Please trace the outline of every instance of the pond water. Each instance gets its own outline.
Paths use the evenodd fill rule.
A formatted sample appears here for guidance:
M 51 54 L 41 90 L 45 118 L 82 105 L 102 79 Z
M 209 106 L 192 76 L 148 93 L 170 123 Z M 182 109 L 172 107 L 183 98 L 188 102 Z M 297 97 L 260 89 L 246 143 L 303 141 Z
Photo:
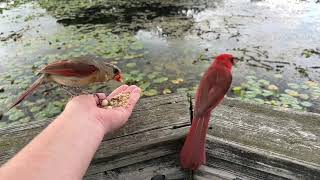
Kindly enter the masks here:
M 150 1 L 140 0 L 135 2 L 112 0 L 93 0 L 85 2 L 78 0 L 32 1 L 21 0 L 0 2 L 0 78 L 2 83 L 0 87 L 0 104 L 2 109 L 10 105 L 37 77 L 37 71 L 46 64 L 55 60 L 92 54 L 110 59 L 124 71 L 126 83 L 139 85 L 143 90 L 144 96 L 182 92 L 194 93 L 202 74 L 217 54 L 228 52 L 242 59 L 233 71 L 233 82 L 228 96 L 261 104 L 268 104 L 275 107 L 292 108 L 298 111 L 306 111 L 319 112 L 320 86 L 318 82 L 320 66 L 320 1 L 242 0 L 219 0 L 215 1 L 203 0 L 198 1 L 188 0 L 154 0 Z M 0 126 L 45 119 L 56 116 L 63 108 L 69 97 L 55 85 L 48 85 L 42 87 L 19 106 L 6 113 L 1 122 Z M 93 91 L 100 91 L 113 84 L 99 84 L 89 88 Z

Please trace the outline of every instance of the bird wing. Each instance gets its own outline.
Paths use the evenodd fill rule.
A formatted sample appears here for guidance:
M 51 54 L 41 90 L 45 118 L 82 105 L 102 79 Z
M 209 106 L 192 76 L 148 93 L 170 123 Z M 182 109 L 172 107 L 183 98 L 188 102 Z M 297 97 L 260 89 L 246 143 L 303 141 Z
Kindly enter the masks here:
M 197 92 L 195 108 L 195 115 L 201 115 L 209 110 L 210 110 L 216 107 L 224 97 L 230 87 L 232 80 L 232 76 L 231 72 L 223 68 L 212 68 L 207 71 L 200 83 L 200 85 Z
M 54 62 L 50 64 L 49 64 L 42 69 L 41 68 L 40 73 L 43 73 L 56 75 L 69 76 L 81 77 L 88 76 L 99 70 L 95 65 L 86 62 L 67 60 L 59 60 L 61 61 Z

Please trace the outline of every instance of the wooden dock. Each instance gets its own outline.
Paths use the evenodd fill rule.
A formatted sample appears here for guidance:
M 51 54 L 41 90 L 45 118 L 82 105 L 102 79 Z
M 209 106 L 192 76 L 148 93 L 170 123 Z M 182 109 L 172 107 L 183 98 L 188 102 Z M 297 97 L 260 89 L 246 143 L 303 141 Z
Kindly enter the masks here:
M 113 134 L 107 135 L 97 151 L 84 179 L 89 180 L 105 180 L 109 179 L 130 180 L 149 180 L 156 175 L 165 175 L 168 180 L 189 179 L 209 180 L 220 179 L 226 180 L 255 179 L 320 179 L 320 115 L 309 113 L 300 113 L 292 111 L 274 110 L 269 107 L 246 103 L 228 98 L 218 107 L 213 111 L 207 138 L 207 164 L 203 166 L 196 172 L 189 172 L 181 169 L 179 163 L 179 152 L 189 128 L 192 111 L 192 99 L 183 94 L 172 94 L 141 99 L 135 109 L 132 116 L 125 127 Z M 49 124 L 51 120 L 45 120 L 22 125 L 15 125 L 0 130 L 0 164 L 4 163 L 15 154 L 36 135 Z

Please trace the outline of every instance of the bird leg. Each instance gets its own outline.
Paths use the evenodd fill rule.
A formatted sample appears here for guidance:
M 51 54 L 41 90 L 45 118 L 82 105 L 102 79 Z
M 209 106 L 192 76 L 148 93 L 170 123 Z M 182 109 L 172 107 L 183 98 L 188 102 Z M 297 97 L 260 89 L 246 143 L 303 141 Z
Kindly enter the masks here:
M 80 92 L 78 93 L 80 94 L 84 94 L 88 95 L 89 94 L 93 94 L 93 93 L 80 87 L 75 87 L 76 91 Z
M 72 97 L 70 98 L 83 94 L 89 95 L 87 94 L 93 94 L 96 99 L 97 97 L 97 106 L 100 107 L 102 106 L 102 102 L 103 100 L 104 99 L 100 98 L 99 94 L 96 93 L 92 93 L 83 89 L 79 87 L 69 87 L 61 85 L 59 87 L 63 90 L 68 94 Z
M 76 93 L 71 90 L 70 89 L 70 88 L 66 86 L 60 85 L 59 88 L 60 88 L 66 92 L 70 97 L 71 95 L 71 98 L 78 95 L 76 94 L 78 93 Z
M 93 94 L 95 98 L 96 97 L 98 100 L 97 105 L 98 107 L 102 107 L 102 103 L 103 99 L 100 98 L 99 94 L 95 93 Z

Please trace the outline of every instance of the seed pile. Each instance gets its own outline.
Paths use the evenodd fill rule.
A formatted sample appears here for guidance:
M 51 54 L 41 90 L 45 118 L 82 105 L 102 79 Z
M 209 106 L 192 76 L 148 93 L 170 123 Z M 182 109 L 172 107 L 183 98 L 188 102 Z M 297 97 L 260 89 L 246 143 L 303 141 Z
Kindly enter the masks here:
M 102 105 L 104 108 L 108 108 L 123 107 L 127 105 L 129 97 L 130 97 L 130 93 L 128 92 L 124 93 L 121 93 L 109 100 L 106 100 L 106 99 L 102 101 Z

